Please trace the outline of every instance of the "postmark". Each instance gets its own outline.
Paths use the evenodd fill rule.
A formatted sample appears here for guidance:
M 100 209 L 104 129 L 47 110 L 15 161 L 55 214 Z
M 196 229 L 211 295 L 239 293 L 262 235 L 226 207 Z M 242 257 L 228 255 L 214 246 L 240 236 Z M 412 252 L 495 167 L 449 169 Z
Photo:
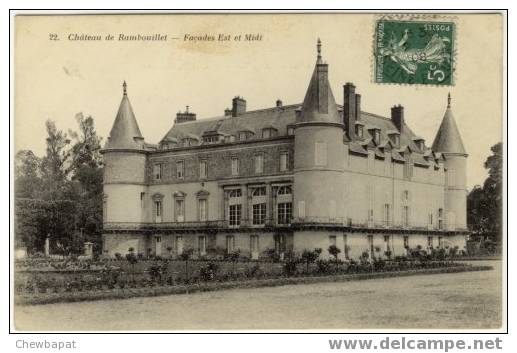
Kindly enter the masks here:
M 408 84 L 446 86 L 454 86 L 455 55 L 454 57 L 456 24 L 452 21 L 420 20 L 406 20 L 382 18 L 375 21 L 374 50 L 374 82 L 390 84 Z

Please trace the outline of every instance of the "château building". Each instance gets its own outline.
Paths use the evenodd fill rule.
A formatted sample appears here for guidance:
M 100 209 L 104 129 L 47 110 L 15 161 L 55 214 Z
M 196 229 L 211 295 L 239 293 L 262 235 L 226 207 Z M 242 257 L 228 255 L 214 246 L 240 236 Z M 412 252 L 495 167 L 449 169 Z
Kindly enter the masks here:
M 174 257 L 191 248 L 196 256 L 219 256 L 239 250 L 242 255 L 255 259 L 275 251 L 280 254 L 289 251 L 300 252 L 306 249 L 322 248 L 324 258 L 330 245 L 341 248 L 341 258 L 357 258 L 365 252 L 377 256 L 406 254 L 407 248 L 464 248 L 466 243 L 466 169 L 467 155 L 452 113 L 450 95 L 441 124 L 431 148 L 406 125 L 403 106 L 394 105 L 388 118 L 361 110 L 361 96 L 351 82 L 343 85 L 343 101 L 337 105 L 329 83 L 329 66 L 321 59 L 321 44 L 318 40 L 317 60 L 302 104 L 284 105 L 279 99 L 272 108 L 247 111 L 245 98 L 237 96 L 220 117 L 199 119 L 188 109 L 177 114 L 173 126 L 156 146 L 146 143 L 141 133 L 124 84 L 122 100 L 112 129 L 104 149 L 104 219 L 103 250 L 106 255 L 125 254 L 132 248 L 137 253 Z

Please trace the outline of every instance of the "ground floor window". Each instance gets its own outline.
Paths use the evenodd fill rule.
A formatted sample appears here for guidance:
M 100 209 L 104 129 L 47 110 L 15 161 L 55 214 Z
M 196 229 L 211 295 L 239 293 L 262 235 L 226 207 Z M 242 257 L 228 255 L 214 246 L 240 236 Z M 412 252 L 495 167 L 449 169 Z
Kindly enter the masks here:
M 284 253 L 286 248 L 285 239 L 285 234 L 276 234 L 274 238 L 275 242 L 275 251 L 280 254 L 280 253 Z
M 373 235 L 368 235 L 368 243 L 370 255 L 371 258 L 373 258 L 374 254 L 374 250 Z
M 202 256 L 206 255 L 206 236 L 199 236 L 198 239 L 198 243 L 199 255 Z
M 252 259 L 258 259 L 259 249 L 259 242 L 258 235 L 251 235 L 250 238 L 250 250 Z
M 433 247 L 433 238 L 434 237 L 430 236 L 428 238 L 428 247 L 431 248 Z
M 230 205 L 229 208 L 229 225 L 232 226 L 238 226 L 242 223 L 241 222 L 242 205 L 238 204 L 234 205 Z
M 289 224 L 291 223 L 292 215 L 292 205 L 291 201 L 286 203 L 279 203 L 277 207 L 277 220 L 278 224 Z
M 155 255 L 157 256 L 161 256 L 162 251 L 162 237 L 160 236 L 156 236 L 155 239 Z
M 337 242 L 336 237 L 335 235 L 330 235 L 329 238 L 329 246 L 336 246 Z
M 442 237 L 438 237 L 438 248 L 442 248 L 443 244 L 443 239 Z
M 228 236 L 226 236 L 226 250 L 227 254 L 234 252 L 235 246 L 235 237 L 232 235 Z
M 181 236 L 176 236 L 175 242 L 176 246 L 176 253 L 177 255 L 181 255 L 183 252 L 184 246 L 183 241 L 183 237 Z
M 385 235 L 384 237 L 385 247 L 385 251 L 389 252 L 390 250 L 390 246 L 389 241 L 390 243 L 390 237 L 389 235 Z
M 408 249 L 409 247 L 409 236 L 404 236 L 403 238 L 404 244 L 404 248 Z
M 261 225 L 265 224 L 266 220 L 266 203 L 262 203 L 258 204 L 253 204 L 253 215 L 252 213 L 253 219 L 253 225 Z
M 349 259 L 349 252 L 348 239 L 348 235 L 346 234 L 343 235 L 344 247 L 344 253 L 345 259 Z

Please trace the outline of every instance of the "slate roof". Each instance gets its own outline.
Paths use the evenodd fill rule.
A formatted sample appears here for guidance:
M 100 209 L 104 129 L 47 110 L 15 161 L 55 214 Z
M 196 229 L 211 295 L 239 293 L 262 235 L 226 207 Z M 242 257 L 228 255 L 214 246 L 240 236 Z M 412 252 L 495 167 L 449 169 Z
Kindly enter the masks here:
M 452 153 L 467 154 L 465 149 L 457 126 L 449 103 L 445 113 L 439 129 L 432 146 L 433 151 L 437 152 L 446 153 Z M 450 102 L 450 96 L 449 99 Z
M 126 84 L 124 81 L 123 88 L 123 96 L 116 117 L 105 146 L 106 149 L 136 149 L 141 150 L 143 147 L 143 137 L 141 133 L 132 108 L 127 95 L 126 88 Z
M 294 104 L 285 106 L 249 111 L 237 117 L 225 116 L 175 124 L 163 138 L 162 142 L 171 141 L 180 143 L 183 138 L 196 136 L 200 139 L 204 132 L 214 130 L 215 126 L 219 126 L 217 131 L 223 135 L 233 135 L 237 137 L 240 131 L 250 131 L 255 134 L 246 140 L 262 140 L 262 129 L 272 127 L 278 130 L 278 136 L 286 136 L 288 126 L 295 126 L 297 111 L 302 110 L 302 104 Z M 360 121 L 371 128 L 379 128 L 381 136 L 380 148 L 386 147 L 390 143 L 388 134 L 398 131 L 391 119 L 374 114 L 362 111 Z M 415 141 L 419 138 L 405 123 L 400 139 L 400 149 L 393 147 L 395 159 L 404 160 L 399 154 L 407 145 L 413 151 L 412 156 L 421 162 L 420 164 L 426 163 L 424 158 L 424 152 L 430 155 L 429 151 L 420 151 Z M 370 138 L 369 131 L 364 131 L 365 139 L 350 141 L 350 150 L 357 153 L 366 154 Z M 342 106 L 336 104 L 336 108 L 342 120 Z

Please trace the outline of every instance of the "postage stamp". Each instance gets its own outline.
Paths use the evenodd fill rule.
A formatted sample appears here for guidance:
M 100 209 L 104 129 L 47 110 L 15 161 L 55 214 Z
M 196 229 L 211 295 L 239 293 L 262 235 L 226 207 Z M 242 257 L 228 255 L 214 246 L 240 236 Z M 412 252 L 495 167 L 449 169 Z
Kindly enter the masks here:
M 375 24 L 374 61 L 374 81 L 378 83 L 401 84 L 413 84 L 447 86 L 454 85 L 454 68 L 455 32 L 456 28 L 454 22 L 445 22 L 414 20 L 378 19 Z

